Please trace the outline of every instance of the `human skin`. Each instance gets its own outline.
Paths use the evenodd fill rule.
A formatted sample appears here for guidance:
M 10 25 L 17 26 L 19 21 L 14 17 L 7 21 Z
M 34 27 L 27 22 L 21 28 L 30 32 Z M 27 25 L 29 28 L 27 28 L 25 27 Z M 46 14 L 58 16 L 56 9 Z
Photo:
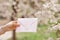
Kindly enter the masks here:
M 7 24 L 3 26 L 2 27 L 0 30 L 0 35 L 4 34 L 5 32 L 14 30 L 18 27 L 21 26 L 16 22 L 18 21 L 12 21 Z

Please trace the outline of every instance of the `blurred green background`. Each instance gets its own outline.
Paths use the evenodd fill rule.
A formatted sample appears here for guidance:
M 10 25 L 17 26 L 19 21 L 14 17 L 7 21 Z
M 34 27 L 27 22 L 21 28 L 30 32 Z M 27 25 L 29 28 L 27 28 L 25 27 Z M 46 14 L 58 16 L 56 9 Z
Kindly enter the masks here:
M 21 33 L 16 33 L 16 40 L 48 40 L 49 37 L 50 39 L 50 37 L 54 39 L 55 40 L 56 40 L 56 36 L 57 37 L 55 33 L 56 32 L 46 33 L 47 27 L 48 29 L 48 25 L 38 25 L 38 28 L 36 33 L 30 33 L 32 32 L 28 33 L 30 32 L 26 33 L 25 32 Z M 13 39 L 11 38 L 7 39 L 9 40 Z

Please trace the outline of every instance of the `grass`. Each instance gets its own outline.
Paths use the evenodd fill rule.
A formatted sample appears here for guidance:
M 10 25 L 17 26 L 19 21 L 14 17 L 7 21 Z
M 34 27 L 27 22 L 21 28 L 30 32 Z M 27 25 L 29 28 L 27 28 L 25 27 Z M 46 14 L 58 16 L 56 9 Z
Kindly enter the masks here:
M 30 33 L 32 32 L 28 33 L 30 32 L 26 33 L 25 32 L 23 33 L 16 33 L 16 40 L 48 40 L 49 37 L 51 37 L 55 39 L 56 37 L 55 33 L 53 32 L 52 32 L 48 34 L 43 33 L 45 32 L 45 30 L 49 27 L 46 25 L 38 25 L 38 28 L 36 33 Z M 12 39 L 7 39 L 10 40 Z

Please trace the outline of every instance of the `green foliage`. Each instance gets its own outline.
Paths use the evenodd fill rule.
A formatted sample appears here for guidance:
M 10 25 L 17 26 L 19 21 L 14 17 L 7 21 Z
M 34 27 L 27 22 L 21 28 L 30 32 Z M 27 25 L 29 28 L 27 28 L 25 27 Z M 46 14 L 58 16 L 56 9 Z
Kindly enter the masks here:
M 58 16 L 55 12 L 54 16 L 57 18 Z
M 60 0 L 58 0 L 58 4 L 60 4 Z
M 57 18 L 58 18 L 60 13 L 60 12 L 57 12 L 53 15 Z
M 49 18 L 48 25 L 49 26 L 50 26 L 54 24 L 56 24 L 58 23 L 52 22 L 51 23 Z
M 36 33 L 29 32 L 25 33 L 27 32 L 17 33 L 16 34 L 16 40 L 48 40 L 49 37 L 51 37 L 55 39 L 56 37 L 56 36 L 54 32 L 52 32 L 46 35 L 44 32 L 45 32 L 46 29 L 47 31 L 48 26 L 44 25 L 38 25 L 38 28 Z M 10 38 L 10 40 L 11 40 L 11 39 Z
M 60 19 L 56 22 L 60 23 Z

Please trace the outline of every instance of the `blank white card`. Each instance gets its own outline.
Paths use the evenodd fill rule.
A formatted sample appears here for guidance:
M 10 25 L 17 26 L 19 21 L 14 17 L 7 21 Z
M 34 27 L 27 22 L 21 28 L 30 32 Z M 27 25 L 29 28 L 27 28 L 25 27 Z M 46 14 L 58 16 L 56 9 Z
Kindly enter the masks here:
M 17 20 L 20 25 L 21 26 L 17 28 L 16 31 L 17 32 L 36 32 L 37 30 L 37 22 L 38 22 L 37 18 L 18 18 L 18 20 Z

